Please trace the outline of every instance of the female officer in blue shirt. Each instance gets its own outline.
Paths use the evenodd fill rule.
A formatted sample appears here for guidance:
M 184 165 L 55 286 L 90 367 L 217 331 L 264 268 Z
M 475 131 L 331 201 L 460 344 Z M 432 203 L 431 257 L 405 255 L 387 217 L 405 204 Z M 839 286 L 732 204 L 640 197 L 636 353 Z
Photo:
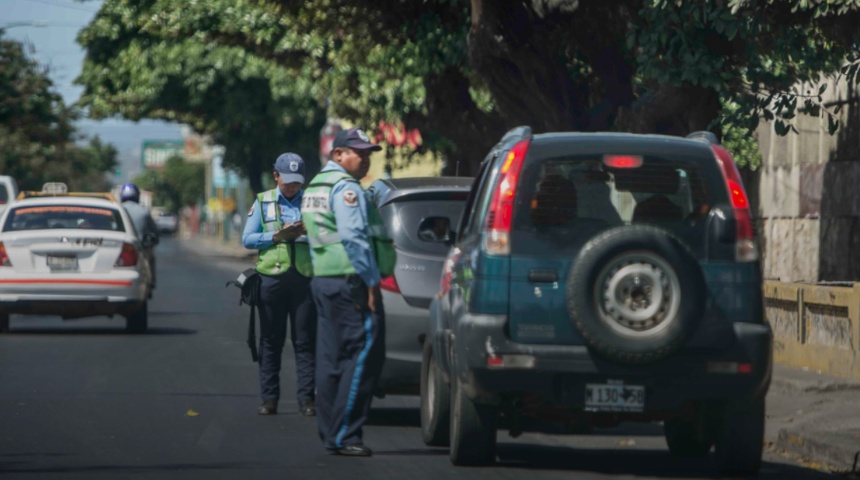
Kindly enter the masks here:
M 306 416 L 315 416 L 315 349 L 317 312 L 310 292 L 311 260 L 300 211 L 302 201 L 305 166 L 301 157 L 294 153 L 284 153 L 275 160 L 273 174 L 278 187 L 259 194 L 250 212 L 242 237 L 243 245 L 249 249 L 260 249 L 256 268 L 261 277 L 259 369 L 262 403 L 257 413 L 264 415 L 276 415 L 280 391 L 280 373 L 282 352 L 286 337 L 287 317 L 291 318 L 290 331 L 296 357 L 297 377 L 297 397 L 300 413 Z

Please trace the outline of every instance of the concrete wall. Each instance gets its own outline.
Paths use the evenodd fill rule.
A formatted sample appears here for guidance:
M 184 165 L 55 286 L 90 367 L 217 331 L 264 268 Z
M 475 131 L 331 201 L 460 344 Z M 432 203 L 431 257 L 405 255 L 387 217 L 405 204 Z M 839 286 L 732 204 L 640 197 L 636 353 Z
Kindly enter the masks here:
M 764 287 L 766 317 L 774 332 L 774 361 L 797 367 L 806 367 L 836 375 L 860 379 L 860 284 L 842 287 L 767 281 Z
M 756 133 L 762 157 L 762 166 L 753 177 L 753 185 L 748 185 L 756 214 L 763 253 L 764 278 L 792 282 L 851 281 L 860 279 L 860 167 L 860 95 L 845 82 L 835 85 L 830 81 L 829 93 L 825 94 L 825 102 L 830 110 L 841 104 L 840 128 L 834 136 L 827 132 L 827 114 L 822 111 L 820 116 L 800 115 L 793 122 L 799 133 L 781 137 L 775 133 L 771 123 L 763 122 Z M 814 85 L 802 90 L 818 91 Z

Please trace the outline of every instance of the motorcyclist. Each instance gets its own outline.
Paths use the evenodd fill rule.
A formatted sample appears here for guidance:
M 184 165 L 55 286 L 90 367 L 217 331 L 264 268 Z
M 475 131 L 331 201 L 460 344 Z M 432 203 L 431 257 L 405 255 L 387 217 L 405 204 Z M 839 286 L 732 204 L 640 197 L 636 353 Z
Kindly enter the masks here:
M 120 192 L 120 197 L 122 205 L 125 209 L 131 219 L 138 237 L 142 241 L 149 235 L 151 240 L 143 249 L 144 253 L 150 266 L 152 278 L 151 288 L 154 289 L 156 284 L 156 266 L 154 248 L 159 240 L 159 233 L 156 224 L 149 211 L 140 204 L 140 189 L 135 185 L 131 183 L 127 183 L 122 186 Z

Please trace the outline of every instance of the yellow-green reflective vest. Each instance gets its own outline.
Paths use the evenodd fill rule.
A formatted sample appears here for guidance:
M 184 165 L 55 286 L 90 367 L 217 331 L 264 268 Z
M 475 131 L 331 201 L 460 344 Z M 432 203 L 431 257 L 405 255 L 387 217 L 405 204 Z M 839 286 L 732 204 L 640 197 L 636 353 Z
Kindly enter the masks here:
M 309 276 L 313 274 L 309 245 L 305 239 L 284 243 L 276 243 L 269 247 L 260 250 L 256 266 L 257 271 L 266 275 L 279 275 L 285 273 L 292 264 L 302 276 Z M 263 231 L 275 233 L 284 225 L 281 221 L 278 200 L 279 190 L 275 188 L 258 194 L 257 199 L 261 207 L 261 222 Z M 265 214 L 268 203 L 275 203 L 276 221 L 272 222 L 265 222 Z
M 308 240 L 313 253 L 313 270 L 315 276 L 335 276 L 355 273 L 338 233 L 334 213 L 331 208 L 331 192 L 334 186 L 341 181 L 358 182 L 347 173 L 337 170 L 331 170 L 320 173 L 313 179 L 304 193 L 302 208 L 302 218 L 308 233 Z M 392 242 L 388 237 L 381 217 L 373 201 L 367 197 L 368 237 L 381 277 L 393 275 L 396 255 Z

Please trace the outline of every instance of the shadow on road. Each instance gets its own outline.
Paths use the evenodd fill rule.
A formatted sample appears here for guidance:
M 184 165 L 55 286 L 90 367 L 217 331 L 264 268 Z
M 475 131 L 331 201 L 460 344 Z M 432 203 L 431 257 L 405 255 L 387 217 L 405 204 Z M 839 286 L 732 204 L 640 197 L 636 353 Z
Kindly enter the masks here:
M 184 328 L 170 327 L 155 327 L 149 328 L 144 334 L 136 334 L 126 333 L 124 325 L 115 328 L 99 327 L 80 327 L 72 326 L 65 328 L 52 326 L 48 327 L 16 327 L 13 325 L 9 332 L 3 336 L 11 335 L 15 336 L 24 335 L 90 335 L 97 336 L 101 335 L 137 337 L 155 335 L 153 336 L 168 335 L 187 335 L 196 334 L 197 330 Z
M 497 449 L 499 467 L 545 470 L 574 470 L 613 475 L 630 475 L 667 478 L 721 478 L 711 457 L 695 459 L 681 459 L 673 457 L 665 450 L 581 449 L 559 446 L 499 443 Z M 757 479 L 816 479 L 837 478 L 833 475 L 794 465 L 764 462 Z
M 11 464 L 0 464 L 0 473 L 30 473 L 41 474 L 60 473 L 71 474 L 109 472 L 113 472 L 118 475 L 124 472 L 130 474 L 136 474 L 148 472 L 170 472 L 224 470 L 246 470 L 252 468 L 259 468 L 260 463 L 217 463 L 195 464 L 161 464 L 141 466 L 127 465 L 97 465 L 41 466 L 37 464 L 25 462 L 15 462 Z
M 366 424 L 377 426 L 408 427 L 420 428 L 420 409 L 408 407 L 380 408 L 375 407 L 370 410 Z

